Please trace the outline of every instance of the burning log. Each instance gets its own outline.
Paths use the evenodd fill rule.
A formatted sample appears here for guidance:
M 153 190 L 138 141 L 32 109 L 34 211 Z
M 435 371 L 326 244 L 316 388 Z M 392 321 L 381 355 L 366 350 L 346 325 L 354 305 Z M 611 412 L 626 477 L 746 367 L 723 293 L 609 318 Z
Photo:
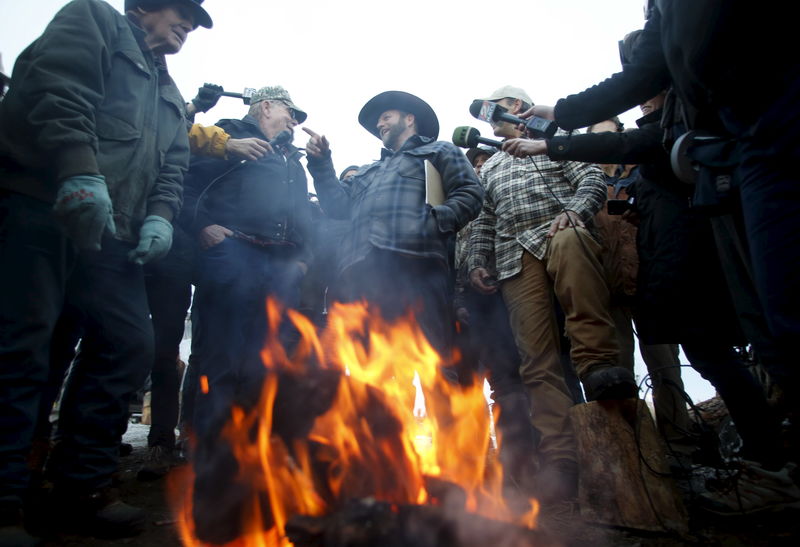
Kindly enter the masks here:
M 433 505 L 400 505 L 380 502 L 367 498 L 349 502 L 338 512 L 320 517 L 296 516 L 288 521 L 285 534 L 295 547 L 487 547 L 553 547 L 563 545 L 558 540 L 539 530 L 532 530 L 509 523 L 496 521 L 482 516 Z
M 319 337 L 311 324 L 299 315 L 288 312 L 303 338 L 291 357 L 279 343 L 276 326 L 271 320 L 270 335 L 261 355 L 266 370 L 264 386 L 243 386 L 247 392 L 218 433 L 199 440 L 193 462 L 194 480 L 180 490 L 180 528 L 184 544 L 239 542 L 243 546 L 286 547 L 291 536 L 297 545 L 407 545 L 500 546 L 555 545 L 543 532 L 532 532 L 516 523 L 533 528 L 539 504 L 532 503 L 527 512 L 512 511 L 504 501 L 498 462 L 487 459 L 490 425 L 481 381 L 462 386 L 445 381 L 440 370 L 448 361 L 431 347 L 411 315 L 390 325 L 363 303 L 333 307 L 327 330 Z M 274 319 L 281 316 L 270 301 L 267 315 Z M 421 413 L 416 413 L 417 396 L 425 398 Z

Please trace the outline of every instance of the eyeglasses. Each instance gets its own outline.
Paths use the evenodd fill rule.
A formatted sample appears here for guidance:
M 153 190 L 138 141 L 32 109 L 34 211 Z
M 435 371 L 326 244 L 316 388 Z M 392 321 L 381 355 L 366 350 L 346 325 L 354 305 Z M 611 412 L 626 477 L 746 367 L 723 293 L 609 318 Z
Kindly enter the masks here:
M 293 120 L 298 121 L 297 114 L 296 110 L 291 107 L 288 103 L 282 100 L 278 100 L 274 101 L 277 102 L 285 106 L 287 109 L 290 115 Z

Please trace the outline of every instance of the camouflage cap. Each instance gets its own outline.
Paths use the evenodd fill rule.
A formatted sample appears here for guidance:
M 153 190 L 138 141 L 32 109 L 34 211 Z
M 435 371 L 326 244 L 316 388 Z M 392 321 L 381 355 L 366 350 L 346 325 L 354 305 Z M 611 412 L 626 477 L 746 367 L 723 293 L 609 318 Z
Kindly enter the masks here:
M 250 106 L 266 100 L 272 100 L 282 102 L 295 111 L 298 123 L 303 123 L 307 117 L 307 113 L 294 104 L 287 90 L 281 86 L 265 86 L 254 92 L 250 98 Z

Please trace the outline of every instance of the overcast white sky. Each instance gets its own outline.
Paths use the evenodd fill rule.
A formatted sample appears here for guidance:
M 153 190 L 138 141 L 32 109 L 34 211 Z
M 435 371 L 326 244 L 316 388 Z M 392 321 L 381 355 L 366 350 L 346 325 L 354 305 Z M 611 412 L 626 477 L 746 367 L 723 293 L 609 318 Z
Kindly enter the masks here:
M 203 3 L 214 20 L 214 28 L 193 31 L 182 51 L 168 59 L 171 72 L 186 99 L 191 99 L 204 81 L 219 84 L 229 91 L 279 84 L 288 89 L 295 102 L 309 114 L 305 125 L 329 137 L 336 168 L 370 162 L 379 157 L 380 142 L 358 125 L 357 114 L 366 101 L 381 91 L 396 89 L 414 93 L 430 103 L 439 117 L 441 140 L 449 140 L 455 126 L 469 125 L 478 128 L 485 137 L 492 137 L 489 126 L 469 116 L 470 102 L 505 84 L 523 87 L 537 104 L 551 104 L 564 95 L 583 90 L 620 69 L 617 43 L 627 32 L 643 27 L 643 0 L 532 0 L 497 3 L 473 0 L 308 0 L 288 2 L 261 0 L 208 0 Z M 0 0 L 0 50 L 8 74 L 16 57 L 44 28 L 65 0 Z M 221 118 L 240 118 L 247 112 L 240 100 L 223 97 L 213 110 L 196 118 L 199 123 L 211 124 Z M 713 396 L 713 388 L 692 372 L 684 375 L 690 395 L 697 401 Z M 638 109 L 620 116 L 629 128 L 639 116 Z M 295 143 L 303 147 L 307 139 L 298 129 Z M 122 11 L 123 0 L 112 0 L 108 2 Z

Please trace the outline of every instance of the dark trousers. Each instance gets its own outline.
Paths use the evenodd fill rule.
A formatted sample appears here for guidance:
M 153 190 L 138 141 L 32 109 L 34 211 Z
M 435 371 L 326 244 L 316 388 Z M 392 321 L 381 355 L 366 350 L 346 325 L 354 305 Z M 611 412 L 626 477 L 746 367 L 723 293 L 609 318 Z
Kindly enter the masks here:
M 796 345 L 800 332 L 800 237 L 800 176 L 797 171 L 800 154 L 800 77 L 794 75 L 781 94 L 768 108 L 755 125 L 744 130 L 737 126 L 734 115 L 723 115 L 729 126 L 738 136 L 740 160 L 737 170 L 745 229 L 752 260 L 754 282 L 769 327 L 784 358 L 782 366 L 773 366 L 769 371 L 774 380 L 786 391 L 786 400 L 797 408 L 799 398 L 800 375 L 796 361 Z
M 4 292 L 0 307 L 0 496 L 17 495 L 28 484 L 28 471 L 25 463 L 38 417 L 42 391 L 48 379 L 51 337 L 67 296 L 84 316 L 84 337 L 63 395 L 57 437 L 59 444 L 53 467 L 55 481 L 84 490 L 110 486 L 112 473 L 116 470 L 121 437 L 126 428 L 129 398 L 141 384 L 152 356 L 152 337 L 141 267 L 128 262 L 127 254 L 134 246 L 108 237 L 104 238 L 102 251 L 77 254 L 51 216 L 51 205 L 14 193 L 2 193 L 0 197 L 0 277 Z
M 781 441 L 780 423 L 769 407 L 762 387 L 731 347 L 708 340 L 680 344 L 693 368 L 713 385 L 724 402 L 743 442 L 743 454 L 746 458 L 758 461 L 770 467 L 781 466 L 785 461 Z
M 467 285 L 463 296 L 465 306 L 469 314 L 469 325 L 464 328 L 461 338 L 468 340 L 462 350 L 465 359 L 475 359 L 487 367 L 489 374 L 488 379 L 496 407 L 500 410 L 496 425 L 500 438 L 500 460 L 503 466 L 505 484 L 522 484 L 532 473 L 537 454 L 536 449 L 540 436 L 532 424 L 530 411 L 531 405 L 519 371 L 521 360 L 509 322 L 508 312 L 500 292 L 489 295 L 479 294 Z
M 413 309 L 415 319 L 431 344 L 442 356 L 449 356 L 454 344 L 454 317 L 452 306 L 453 285 L 447 264 L 436 259 L 415 257 L 380 249 L 372 249 L 364 259 L 348 267 L 341 275 L 335 287 L 335 301 L 354 302 L 363 299 L 380 309 L 381 317 L 390 322 Z M 448 376 L 455 376 L 448 372 Z
M 194 260 L 193 242 L 176 227 L 173 239 L 173 245 L 168 255 L 162 259 L 145 267 L 145 283 L 153 326 L 155 355 L 151 371 L 151 423 L 148 439 L 148 446 L 160 446 L 171 449 L 175 446 L 175 430 L 178 420 L 181 375 L 177 365 L 180 343 L 183 336 L 187 312 L 191 302 L 191 284 Z
M 227 542 L 239 533 L 241 515 L 252 485 L 237 478 L 238 466 L 230 446 L 221 439 L 221 430 L 230 417 L 233 405 L 248 409 L 257 403 L 267 371 L 259 355 L 267 336 L 266 300 L 270 296 L 287 308 L 296 308 L 299 301 L 299 288 L 302 272 L 290 248 L 262 248 L 237 239 L 229 238 L 201 253 L 199 260 L 199 276 L 192 313 L 193 319 L 193 353 L 196 357 L 190 365 L 183 391 L 194 389 L 194 413 L 191 425 L 198 438 L 197 448 L 193 456 L 195 473 L 194 498 L 194 518 L 198 535 L 203 540 L 218 543 Z M 279 330 L 281 342 L 289 351 L 296 337 L 296 331 L 288 326 Z M 207 386 L 207 390 L 186 384 L 192 376 Z
M 509 323 L 508 312 L 501 294 L 483 295 L 466 286 L 464 296 L 465 307 L 469 313 L 469 324 L 466 328 L 472 354 L 477 356 L 478 360 L 488 368 L 489 374 L 488 380 L 493 392 L 493 399 L 515 392 L 526 393 L 519 372 L 521 361 Z
M 218 430 L 229 417 L 233 403 L 246 407 L 257 402 L 266 370 L 259 354 L 267 338 L 266 299 L 271 296 L 288 308 L 296 308 L 299 301 L 299 285 L 303 275 L 299 265 L 291 250 L 283 247 L 263 248 L 238 239 L 228 238 L 204 252 L 199 256 L 199 276 L 193 312 L 198 317 L 197 332 L 197 377 L 208 384 L 208 393 L 198 392 L 196 401 L 193 426 L 198 435 L 202 436 Z M 285 345 L 291 345 L 294 332 L 289 323 L 284 320 L 281 330 L 281 338 Z

